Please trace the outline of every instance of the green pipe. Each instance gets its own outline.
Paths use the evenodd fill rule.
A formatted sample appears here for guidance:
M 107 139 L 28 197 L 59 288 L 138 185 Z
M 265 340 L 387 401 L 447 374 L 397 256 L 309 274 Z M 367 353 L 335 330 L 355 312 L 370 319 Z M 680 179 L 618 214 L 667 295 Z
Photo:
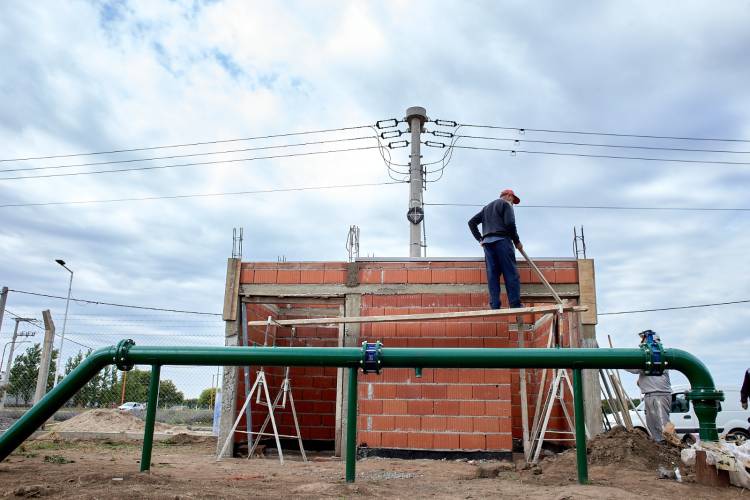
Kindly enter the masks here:
M 158 402 L 160 379 L 160 365 L 152 365 L 149 387 L 147 410 L 146 415 L 140 472 L 144 472 L 150 470 L 152 453 L 154 429 Z
M 60 408 L 102 369 L 109 364 L 114 364 L 115 347 L 107 347 L 93 352 L 82 361 L 71 373 L 66 376 L 36 404 L 28 410 L 8 429 L 0 437 L 0 461 L 2 461 L 48 420 Z
M 356 445 L 357 425 L 357 407 L 358 397 L 357 399 L 358 389 L 357 382 L 358 368 L 349 368 L 348 401 L 347 417 L 346 466 L 346 482 L 350 483 L 355 481 L 356 471 L 356 455 L 357 449 Z
M 573 372 L 574 413 L 575 419 L 575 436 L 578 478 L 579 484 L 588 484 L 587 450 L 584 407 L 584 398 L 581 369 L 575 368 Z
M 28 411 L 0 437 L 0 460 L 5 458 L 51 416 L 101 369 L 108 364 L 116 364 L 122 369 L 128 369 L 135 364 L 156 365 L 242 366 L 253 365 L 280 366 L 328 366 L 358 368 L 362 357 L 361 349 L 352 347 L 335 348 L 223 347 L 169 347 L 133 346 L 123 341 L 116 347 L 109 347 L 95 351 L 38 403 Z M 580 369 L 621 368 L 649 369 L 651 356 L 647 351 L 639 348 L 596 349 L 576 348 L 554 349 L 512 348 L 505 349 L 449 348 L 381 348 L 381 367 L 434 368 L 576 368 Z M 693 399 L 700 426 L 701 440 L 716 441 L 716 401 L 722 398 L 721 392 L 716 390 L 711 376 L 703 363 L 689 353 L 667 348 L 663 353 L 668 368 L 683 371 L 694 388 L 688 396 Z

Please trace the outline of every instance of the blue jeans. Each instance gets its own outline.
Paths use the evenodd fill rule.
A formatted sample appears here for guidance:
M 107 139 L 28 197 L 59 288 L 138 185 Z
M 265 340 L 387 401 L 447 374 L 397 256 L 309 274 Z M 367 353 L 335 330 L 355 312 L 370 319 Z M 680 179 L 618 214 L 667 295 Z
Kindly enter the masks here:
M 519 274 L 516 265 L 515 252 L 513 242 L 507 237 L 492 243 L 488 243 L 483 245 L 485 256 L 490 302 L 491 309 L 500 309 L 500 285 L 499 280 L 501 273 L 504 278 L 510 308 L 522 307 L 520 300 L 520 285 Z

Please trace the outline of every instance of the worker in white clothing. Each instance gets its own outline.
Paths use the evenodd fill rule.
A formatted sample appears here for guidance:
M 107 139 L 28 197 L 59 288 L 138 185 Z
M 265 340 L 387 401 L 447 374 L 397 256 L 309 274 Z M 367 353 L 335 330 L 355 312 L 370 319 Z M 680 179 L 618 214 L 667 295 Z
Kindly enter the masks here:
M 644 397 L 644 404 L 647 428 L 653 440 L 659 443 L 663 442 L 663 428 L 669 420 L 669 416 L 671 408 L 671 394 L 672 390 L 669 375 L 667 369 L 660 375 L 647 375 L 643 370 L 630 369 L 626 371 L 639 375 L 637 383 Z M 660 342 L 660 337 L 649 329 L 639 333 L 641 344 L 652 342 Z

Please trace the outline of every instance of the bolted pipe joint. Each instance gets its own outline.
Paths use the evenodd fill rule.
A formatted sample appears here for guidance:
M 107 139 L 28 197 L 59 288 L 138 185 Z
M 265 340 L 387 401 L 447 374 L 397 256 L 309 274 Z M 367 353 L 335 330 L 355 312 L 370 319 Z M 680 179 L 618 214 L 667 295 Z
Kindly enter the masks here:
M 645 353 L 647 358 L 646 365 L 646 369 L 643 370 L 646 375 L 662 375 L 668 364 L 664 357 L 664 350 L 663 345 L 659 342 L 654 342 L 650 343 L 643 343 L 640 347 Z
M 381 359 L 382 351 L 382 343 L 378 341 L 374 343 L 369 343 L 365 341 L 362 344 L 362 357 L 360 361 L 360 365 L 364 374 L 372 373 L 379 374 L 382 363 Z
M 124 371 L 130 371 L 134 367 L 134 363 L 129 360 L 128 354 L 131 347 L 135 345 L 135 342 L 131 339 L 124 339 L 117 343 L 115 350 L 115 355 L 113 361 L 119 370 Z

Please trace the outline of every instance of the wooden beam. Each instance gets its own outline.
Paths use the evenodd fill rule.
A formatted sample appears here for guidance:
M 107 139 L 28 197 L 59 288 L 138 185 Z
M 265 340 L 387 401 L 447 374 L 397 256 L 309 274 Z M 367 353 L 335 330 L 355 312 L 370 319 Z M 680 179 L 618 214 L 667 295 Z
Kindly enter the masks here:
M 585 311 L 587 307 L 563 304 L 562 306 L 543 306 L 508 309 L 500 309 L 454 312 L 394 315 L 338 317 L 286 320 L 274 321 L 276 325 L 283 326 L 329 324 L 350 323 L 368 323 L 429 320 L 503 316 L 511 316 L 529 314 L 554 312 L 560 310 L 567 311 Z M 250 321 L 247 326 L 264 326 L 267 321 Z

